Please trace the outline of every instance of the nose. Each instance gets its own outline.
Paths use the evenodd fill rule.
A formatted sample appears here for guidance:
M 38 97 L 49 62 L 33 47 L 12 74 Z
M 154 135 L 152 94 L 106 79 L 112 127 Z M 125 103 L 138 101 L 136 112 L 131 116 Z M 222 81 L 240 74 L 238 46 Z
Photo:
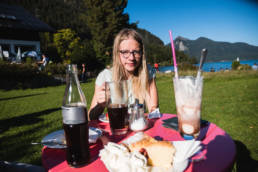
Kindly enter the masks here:
M 128 59 L 130 60 L 134 60 L 135 58 L 134 53 L 130 52 Z

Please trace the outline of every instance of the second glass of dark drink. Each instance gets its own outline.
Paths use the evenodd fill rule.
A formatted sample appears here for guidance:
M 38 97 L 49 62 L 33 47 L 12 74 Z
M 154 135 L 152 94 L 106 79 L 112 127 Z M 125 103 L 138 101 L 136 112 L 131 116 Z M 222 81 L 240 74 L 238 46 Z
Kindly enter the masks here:
M 127 81 L 121 81 L 117 82 L 113 81 L 114 82 L 106 82 L 105 86 L 106 90 L 106 100 L 108 113 L 110 124 L 111 131 L 113 135 L 122 135 L 127 133 L 128 129 L 128 85 Z

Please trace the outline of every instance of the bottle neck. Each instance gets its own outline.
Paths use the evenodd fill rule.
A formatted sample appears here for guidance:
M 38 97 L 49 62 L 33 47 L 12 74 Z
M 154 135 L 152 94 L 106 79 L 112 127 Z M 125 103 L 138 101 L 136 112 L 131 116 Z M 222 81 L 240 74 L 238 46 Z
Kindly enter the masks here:
M 75 65 L 68 65 L 67 67 L 66 82 L 66 86 L 65 93 L 63 101 L 63 106 L 71 106 L 75 104 L 80 104 L 80 106 L 85 106 L 86 108 L 86 100 L 83 92 L 80 86 L 80 85 L 77 74 L 77 66 Z

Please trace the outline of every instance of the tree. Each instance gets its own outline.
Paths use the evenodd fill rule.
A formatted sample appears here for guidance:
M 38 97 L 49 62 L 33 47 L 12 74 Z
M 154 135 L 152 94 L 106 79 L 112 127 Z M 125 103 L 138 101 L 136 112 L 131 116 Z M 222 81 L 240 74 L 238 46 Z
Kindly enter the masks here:
M 100 0 L 84 0 L 86 11 L 81 17 L 83 18 L 90 30 L 92 40 L 92 44 L 94 49 L 96 53 L 96 57 L 102 61 L 107 64 L 111 61 L 112 47 L 113 41 L 115 36 L 122 28 L 127 27 L 132 27 L 136 25 L 129 25 L 129 18 L 128 14 L 123 13 L 124 9 L 127 5 L 127 0 L 104 0 L 106 1 Z
M 83 23 L 80 17 L 79 18 L 80 13 L 84 12 L 85 10 L 83 7 L 83 2 L 80 0 L 2 0 L 0 1 L 5 3 L 19 5 L 26 9 L 27 10 L 33 15 L 46 23 L 57 30 L 65 28 L 70 28 L 79 34 L 89 34 L 89 30 L 84 22 Z
M 240 65 L 241 65 L 239 61 L 235 60 L 234 62 L 233 60 L 231 67 L 232 65 L 232 70 L 237 70 Z
M 146 43 L 145 46 L 146 44 L 145 48 L 147 56 L 147 62 L 152 64 L 157 63 L 161 63 L 159 62 L 170 60 L 167 58 L 168 56 L 165 50 L 164 46 L 156 44 Z
M 55 45 L 60 56 L 63 60 L 65 60 L 69 62 L 71 62 L 71 55 L 74 48 L 78 46 L 80 38 L 76 36 L 75 32 L 70 29 L 62 29 L 57 32 L 59 33 L 54 34 L 54 45 Z
M 74 50 L 71 55 L 71 62 L 74 64 L 82 64 L 82 63 L 86 64 L 86 67 L 87 71 L 96 71 L 97 73 L 105 67 L 96 57 L 95 52 L 93 49 L 92 45 L 90 44 L 89 40 L 84 40 L 83 42 L 77 45 L 74 49 Z
M 198 64 L 197 58 L 193 56 L 190 58 L 189 57 L 189 62 L 192 64 Z

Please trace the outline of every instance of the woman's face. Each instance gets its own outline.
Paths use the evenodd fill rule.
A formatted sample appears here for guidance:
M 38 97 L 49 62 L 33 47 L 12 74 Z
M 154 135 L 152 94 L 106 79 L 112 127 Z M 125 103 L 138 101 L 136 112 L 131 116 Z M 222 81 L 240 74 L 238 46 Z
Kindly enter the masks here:
M 120 44 L 119 50 L 120 58 L 122 64 L 125 69 L 129 74 L 133 74 L 133 73 L 141 63 L 141 59 L 142 53 L 141 54 L 140 44 L 135 40 L 131 38 L 128 39 L 124 40 L 120 43 Z

